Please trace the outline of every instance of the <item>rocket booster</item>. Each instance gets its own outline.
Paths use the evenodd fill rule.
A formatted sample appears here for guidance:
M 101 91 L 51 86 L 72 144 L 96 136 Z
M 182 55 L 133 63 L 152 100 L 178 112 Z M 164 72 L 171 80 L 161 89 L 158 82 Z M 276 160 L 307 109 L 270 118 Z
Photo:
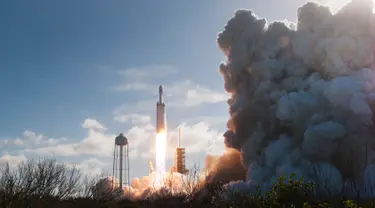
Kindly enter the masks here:
M 159 89 L 159 99 L 156 105 L 156 133 L 163 132 L 161 131 L 166 131 L 166 122 L 165 105 L 163 101 L 163 88 L 160 84 Z

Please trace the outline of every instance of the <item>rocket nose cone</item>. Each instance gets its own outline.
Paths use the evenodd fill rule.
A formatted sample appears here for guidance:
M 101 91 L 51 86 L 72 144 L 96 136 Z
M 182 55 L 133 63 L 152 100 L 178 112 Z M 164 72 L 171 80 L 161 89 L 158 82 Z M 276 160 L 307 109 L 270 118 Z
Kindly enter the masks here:
M 163 88 L 160 84 L 159 89 L 159 93 L 162 93 L 163 92 Z

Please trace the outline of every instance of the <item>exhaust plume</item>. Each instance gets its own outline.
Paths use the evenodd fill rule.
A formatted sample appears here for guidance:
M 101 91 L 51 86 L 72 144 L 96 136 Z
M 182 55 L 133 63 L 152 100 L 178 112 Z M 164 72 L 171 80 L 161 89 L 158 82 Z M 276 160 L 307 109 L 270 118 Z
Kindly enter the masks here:
M 241 153 L 238 150 L 230 148 L 226 148 L 225 153 L 221 156 L 212 156 L 208 155 L 206 156 L 205 167 L 206 171 L 210 174 L 206 178 L 206 183 L 221 182 L 228 183 L 232 181 L 242 180 L 246 180 L 246 170 L 241 163 L 240 156 Z
M 163 180 L 166 170 L 165 162 L 166 160 L 166 154 L 167 142 L 166 144 L 167 138 L 166 133 L 165 131 L 161 131 L 156 134 L 155 146 L 156 152 L 156 171 L 155 180 L 156 184 L 155 185 L 159 187 L 163 186 Z
M 320 184 L 325 184 L 331 194 L 337 194 L 344 189 L 351 191 L 347 185 L 355 181 L 365 196 L 375 183 L 375 158 L 374 121 L 373 112 L 375 105 L 375 62 L 374 58 L 375 42 L 375 17 L 372 12 L 373 6 L 371 0 L 354 0 L 333 15 L 328 8 L 315 3 L 306 3 L 297 10 L 298 21 L 296 29 L 282 22 L 273 22 L 268 24 L 266 20 L 258 17 L 250 10 L 238 10 L 218 35 L 217 44 L 227 57 L 225 63 L 220 64 L 219 70 L 223 77 L 225 90 L 232 95 L 228 101 L 230 117 L 227 124 L 229 130 L 224 134 L 226 146 L 241 151 L 242 164 L 247 169 L 247 180 L 252 185 L 259 185 L 263 190 L 267 190 L 281 174 L 296 173 Z

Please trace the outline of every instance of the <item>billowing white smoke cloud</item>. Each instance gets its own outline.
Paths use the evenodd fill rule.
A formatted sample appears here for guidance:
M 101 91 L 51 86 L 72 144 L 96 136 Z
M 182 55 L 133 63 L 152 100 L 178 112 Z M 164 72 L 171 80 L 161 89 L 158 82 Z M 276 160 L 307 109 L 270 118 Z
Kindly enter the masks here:
M 226 91 L 231 94 L 228 104 L 231 117 L 228 122 L 228 131 L 224 134 L 226 146 L 242 151 L 242 161 L 248 171 L 247 180 L 254 185 L 260 185 L 265 191 L 274 183 L 279 175 L 293 173 L 325 185 L 330 194 L 338 194 L 355 180 L 364 195 L 369 194 L 371 186 L 375 185 L 375 161 L 374 124 L 373 113 L 375 101 L 375 16 L 372 12 L 372 0 L 354 0 L 333 15 L 328 8 L 314 3 L 308 3 L 297 9 L 298 21 L 296 29 L 281 22 L 267 23 L 265 19 L 258 18 L 251 10 L 238 10 L 219 34 L 217 40 L 219 46 L 227 57 L 227 61 L 219 66 L 224 79 Z

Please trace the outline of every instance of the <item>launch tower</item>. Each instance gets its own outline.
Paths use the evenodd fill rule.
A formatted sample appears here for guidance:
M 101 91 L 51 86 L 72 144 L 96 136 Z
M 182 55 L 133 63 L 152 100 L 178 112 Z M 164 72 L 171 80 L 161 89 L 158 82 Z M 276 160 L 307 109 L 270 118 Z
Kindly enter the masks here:
M 178 145 L 175 151 L 175 160 L 174 171 L 182 174 L 186 174 L 190 171 L 186 169 L 185 160 L 185 148 L 181 148 L 180 145 L 180 127 L 178 130 Z
M 113 187 L 119 187 L 123 188 L 124 185 L 130 188 L 129 183 L 130 185 L 129 172 L 129 159 L 128 152 L 129 154 L 128 147 L 128 141 L 126 137 L 121 133 L 120 135 L 116 137 L 115 142 L 113 160 L 113 174 L 114 178 L 119 179 L 119 184 L 117 184 Z

